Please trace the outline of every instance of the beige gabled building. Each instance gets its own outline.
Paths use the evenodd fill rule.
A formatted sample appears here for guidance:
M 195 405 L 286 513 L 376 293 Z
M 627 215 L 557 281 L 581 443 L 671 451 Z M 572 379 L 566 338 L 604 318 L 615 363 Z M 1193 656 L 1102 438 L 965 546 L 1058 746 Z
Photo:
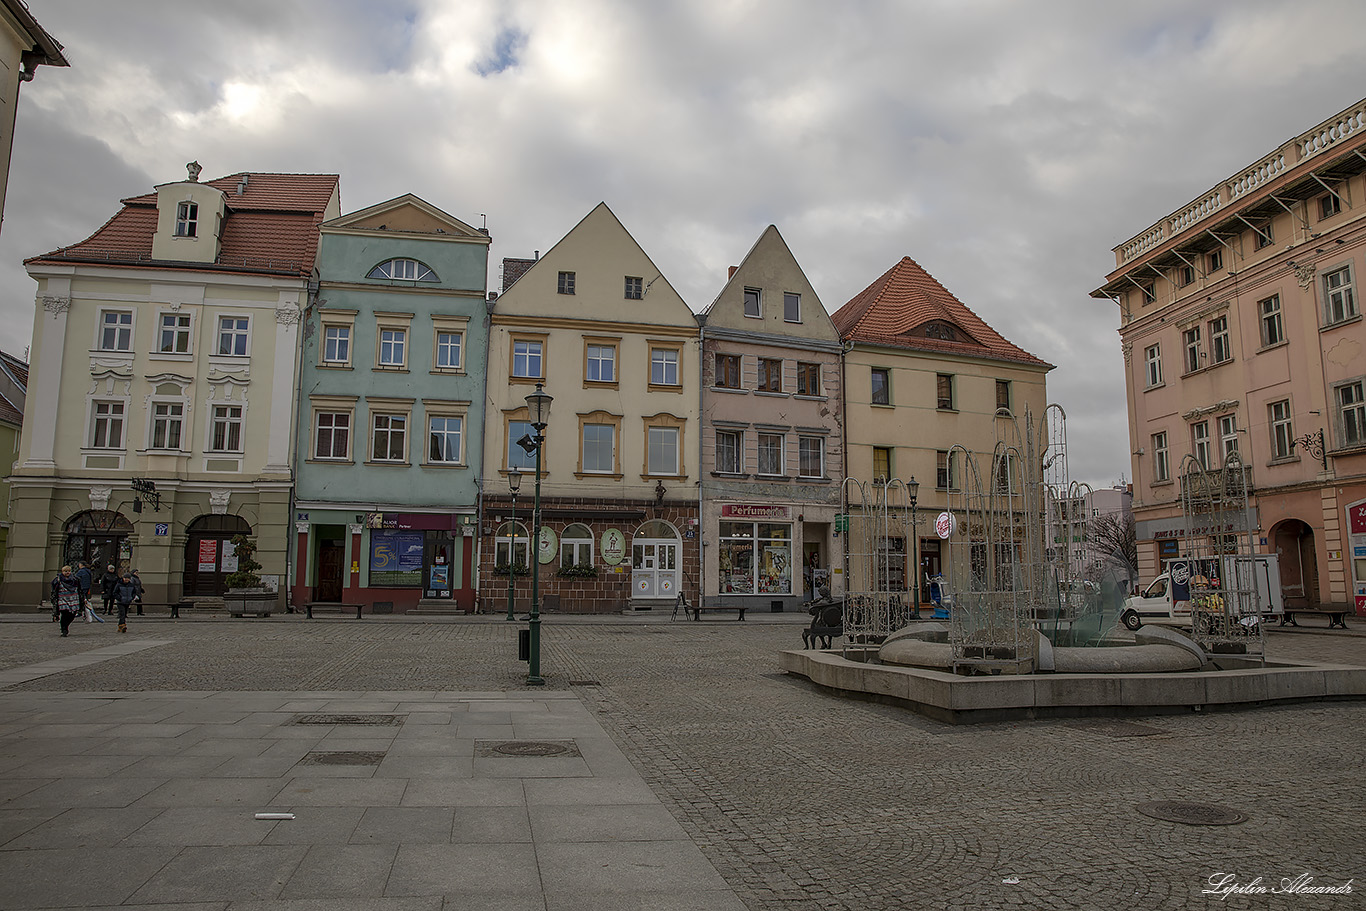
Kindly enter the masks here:
M 238 173 L 201 184 L 198 164 L 190 164 L 188 179 L 160 185 L 151 193 L 126 199 L 111 219 L 84 241 L 26 260 L 27 271 L 38 284 L 23 435 L 18 463 L 11 479 L 12 526 L 6 562 L 4 601 L 37 604 L 60 565 L 79 560 L 139 569 L 149 603 L 220 594 L 236 560 L 226 543 L 238 532 L 254 537 L 267 582 L 284 579 L 289 535 L 300 318 L 309 304 L 320 223 L 341 213 L 336 175 Z
M 524 261 L 510 262 L 519 275 L 493 304 L 489 334 L 483 465 L 483 521 L 480 563 L 480 597 L 483 610 L 503 610 L 511 573 L 519 610 L 526 610 L 529 590 L 525 567 L 537 570 L 545 608 L 588 613 L 672 606 L 681 588 L 695 604 L 698 575 L 698 326 L 692 311 L 604 202 L 526 269 Z M 517 442 L 531 431 L 525 397 L 540 385 L 553 397 L 542 463 L 542 524 L 528 558 L 534 458 Z M 514 521 L 507 472 L 514 466 L 525 473 Z
M 1187 525 L 1182 506 L 1182 471 L 1188 457 L 1207 469 L 1219 469 L 1236 450 L 1250 491 L 1248 523 L 1259 551 L 1277 554 L 1286 606 L 1350 603 L 1366 614 L 1366 330 L 1357 286 L 1366 267 L 1366 104 L 1365 99 L 1282 144 L 1114 248 L 1116 267 L 1091 295 L 1117 305 L 1125 369 L 1140 579 L 1146 584 L 1182 551 Z

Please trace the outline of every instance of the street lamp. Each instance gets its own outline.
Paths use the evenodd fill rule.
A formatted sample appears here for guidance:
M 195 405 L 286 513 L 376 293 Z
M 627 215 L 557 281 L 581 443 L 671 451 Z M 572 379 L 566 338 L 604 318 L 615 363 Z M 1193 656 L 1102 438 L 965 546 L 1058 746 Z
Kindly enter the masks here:
M 912 475 L 906 486 L 912 514 L 912 522 L 911 537 L 912 541 L 913 593 L 914 618 L 918 621 L 920 617 L 920 564 L 918 556 L 918 537 L 917 504 L 918 484 Z
M 511 529 L 511 540 L 508 558 L 508 574 L 509 578 L 506 621 L 514 621 L 515 556 L 517 535 L 517 519 L 516 504 L 522 475 L 519 469 L 513 467 L 508 470 L 508 483 L 511 495 L 512 504 Z
M 544 681 L 540 675 L 540 622 L 538 580 L 539 574 L 540 520 L 540 501 L 542 466 L 542 453 L 552 396 L 544 392 L 542 384 L 538 383 L 535 392 L 525 396 L 534 434 L 526 434 L 518 443 L 528 454 L 535 452 L 535 479 L 532 528 L 528 548 L 528 558 L 531 574 L 531 607 L 529 623 L 529 667 L 527 684 L 531 686 L 543 685 Z

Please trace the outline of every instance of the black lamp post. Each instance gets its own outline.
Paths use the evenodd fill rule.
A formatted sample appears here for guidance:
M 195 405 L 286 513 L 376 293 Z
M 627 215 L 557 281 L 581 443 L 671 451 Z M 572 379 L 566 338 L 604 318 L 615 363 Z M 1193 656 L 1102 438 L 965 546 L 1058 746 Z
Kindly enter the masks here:
M 531 606 L 529 624 L 529 668 L 527 684 L 531 686 L 543 685 L 544 681 L 540 675 L 540 628 L 539 593 L 540 498 L 542 469 L 542 453 L 552 396 L 544 392 L 542 384 L 538 383 L 535 392 L 526 396 L 528 408 L 534 435 L 526 435 L 518 443 L 526 451 L 535 453 L 535 479 L 532 528 L 528 548 L 528 558 L 531 574 Z
M 514 467 L 508 470 L 508 483 L 512 499 L 511 540 L 508 558 L 508 573 L 509 577 L 506 621 L 514 621 L 515 554 L 517 535 L 517 517 L 516 504 L 521 481 L 521 471 Z
M 912 547 L 911 555 L 912 559 L 913 574 L 912 578 L 913 594 L 914 618 L 918 621 L 920 617 L 920 564 L 918 556 L 918 535 L 917 504 L 918 484 L 912 475 L 906 486 L 912 513 L 912 527 L 911 531 Z

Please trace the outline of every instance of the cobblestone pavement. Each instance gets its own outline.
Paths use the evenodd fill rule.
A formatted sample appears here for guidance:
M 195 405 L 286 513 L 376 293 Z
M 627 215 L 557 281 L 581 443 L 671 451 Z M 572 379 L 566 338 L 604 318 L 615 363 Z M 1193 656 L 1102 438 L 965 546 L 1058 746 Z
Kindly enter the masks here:
M 1361 907 L 1366 883 L 1366 779 L 1358 764 L 1366 753 L 1366 703 L 1324 702 L 1229 713 L 945 726 L 900 709 L 836 697 L 777 671 L 775 652 L 800 642 L 795 617 L 784 623 L 619 623 L 548 619 L 542 669 L 549 687 L 571 690 L 588 704 L 685 830 L 752 911 L 784 909 L 1171 909 L 1204 906 L 1214 898 L 1200 893 L 1213 873 L 1229 873 L 1243 885 L 1311 874 L 1315 885 L 1340 885 L 1355 877 L 1353 895 L 1231 895 L 1223 907 Z M 394 621 L 316 621 L 277 618 L 267 621 L 145 622 L 130 634 L 170 640 L 170 644 L 22 684 L 27 691 L 253 690 L 517 690 L 526 670 L 515 658 L 515 625 L 476 617 L 421 623 Z M 51 624 L 0 622 L 0 668 L 108 645 L 117 637 L 110 626 L 83 627 L 59 641 Z M 1366 636 L 1300 630 L 1271 633 L 1270 657 L 1366 665 Z M 1227 805 L 1249 816 L 1242 825 L 1192 827 L 1143 817 L 1134 806 L 1155 799 Z

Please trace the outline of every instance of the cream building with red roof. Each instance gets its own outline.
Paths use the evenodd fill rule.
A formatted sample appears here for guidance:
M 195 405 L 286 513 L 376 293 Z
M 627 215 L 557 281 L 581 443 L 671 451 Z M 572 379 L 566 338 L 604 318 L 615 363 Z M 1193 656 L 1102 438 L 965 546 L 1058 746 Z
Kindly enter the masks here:
M 989 472 L 996 441 L 1015 438 L 1007 425 L 1012 417 L 1022 420 L 1027 408 L 1037 422 L 1047 405 L 1045 376 L 1053 366 L 1006 340 L 912 259 L 906 256 L 831 316 L 845 344 L 845 456 L 847 476 L 861 480 L 899 478 L 918 482 L 919 543 L 919 583 L 942 570 L 947 557 L 933 528 L 933 517 L 949 506 L 949 494 L 963 489 L 965 467 L 954 445 L 972 452 L 982 473 Z
M 236 561 L 226 544 L 236 532 L 254 536 L 267 583 L 284 575 L 290 517 L 300 318 L 311 302 L 320 223 L 341 214 L 337 175 L 238 173 L 200 184 L 198 164 L 190 164 L 188 179 L 160 185 L 155 192 L 122 200 L 122 209 L 86 240 L 25 261 L 38 286 L 24 429 L 19 460 L 11 480 L 13 530 L 6 560 L 4 601 L 38 603 L 59 566 L 79 560 L 139 569 L 149 602 L 174 602 L 184 597 L 221 595 Z

